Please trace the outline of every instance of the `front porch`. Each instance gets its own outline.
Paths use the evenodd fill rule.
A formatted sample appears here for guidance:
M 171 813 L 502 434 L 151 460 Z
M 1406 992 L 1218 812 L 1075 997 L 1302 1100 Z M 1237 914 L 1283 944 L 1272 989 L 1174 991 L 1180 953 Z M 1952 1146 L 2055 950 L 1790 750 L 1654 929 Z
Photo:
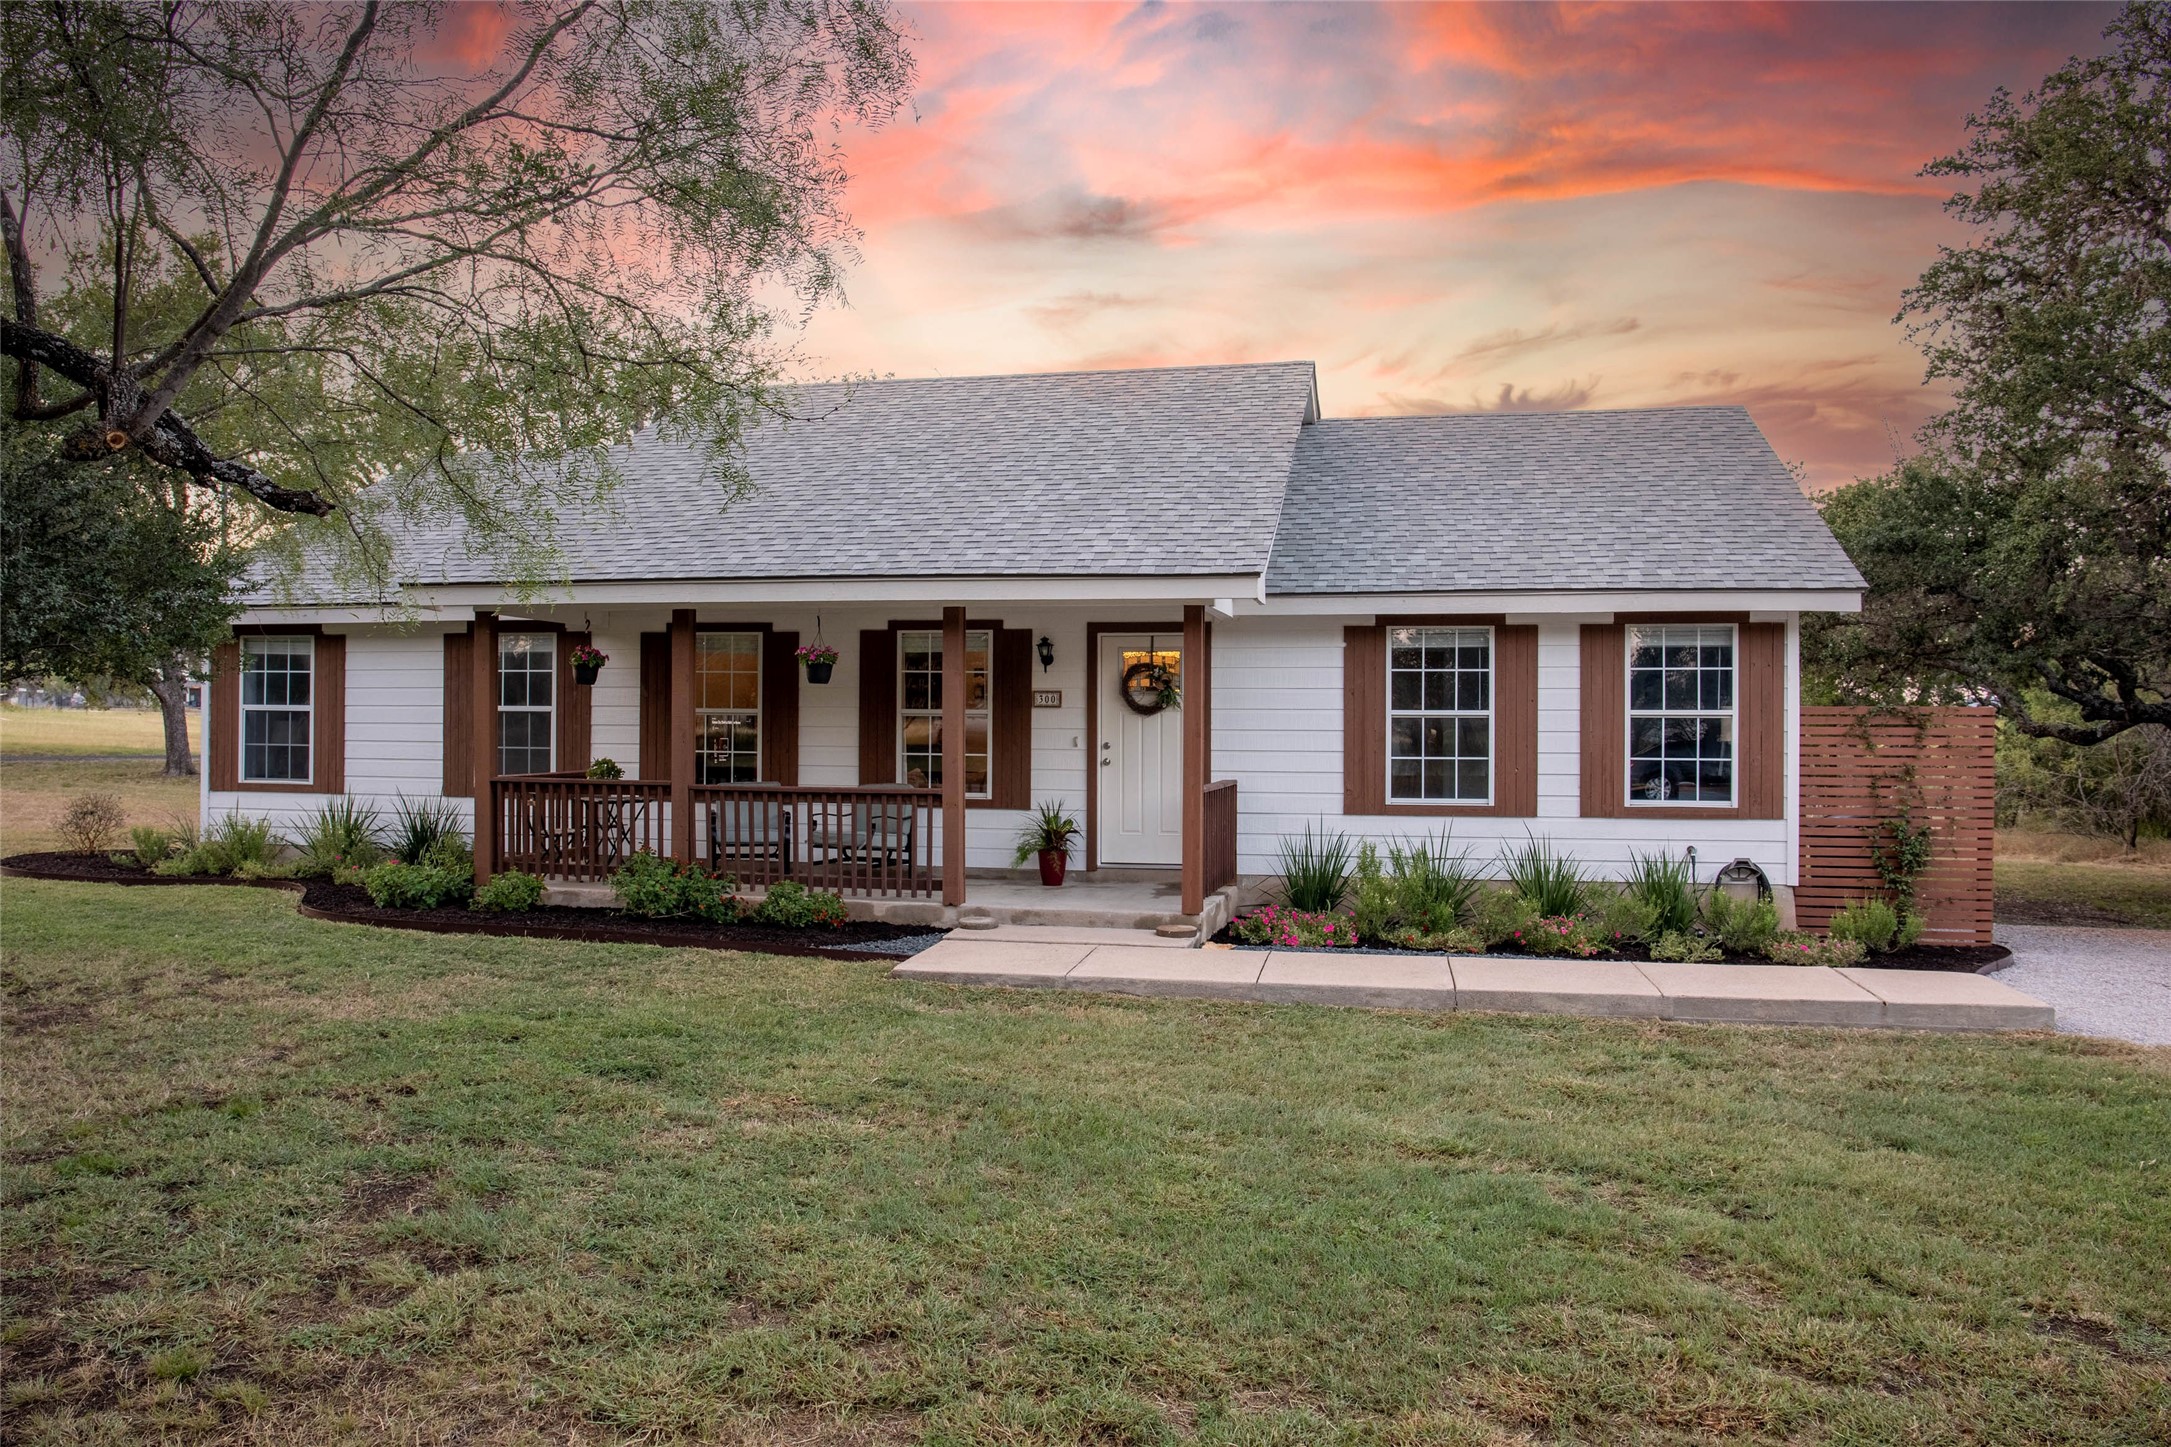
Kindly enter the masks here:
M 1102 868 L 1091 827 L 1108 779 L 1100 726 L 1097 693 L 1108 682 L 1090 658 L 1101 623 L 1079 603 L 1019 610 L 989 621 L 953 605 L 926 620 L 863 629 L 837 672 L 859 687 L 804 686 L 791 651 L 806 621 L 790 613 L 777 623 L 714 622 L 685 607 L 631 637 L 607 614 L 608 635 L 588 633 L 589 620 L 477 612 L 446 686 L 478 721 L 500 712 L 500 637 L 558 628 L 557 647 L 606 635 L 621 658 L 638 655 L 638 761 L 628 757 L 630 699 L 615 705 L 612 729 L 561 669 L 554 771 L 498 772 L 507 756 L 484 741 L 456 748 L 472 794 L 477 882 L 508 869 L 542 876 L 565 903 L 608 903 L 607 880 L 642 851 L 729 875 L 749 894 L 786 880 L 842 896 L 857 916 L 915 923 L 1009 923 L 1133 929 L 1219 927 L 1237 874 L 1237 784 L 1211 780 L 1211 632 L 1200 604 L 1105 625 L 1157 634 L 1170 658 L 1180 649 L 1189 707 L 1170 706 L 1164 737 L 1181 740 L 1181 768 L 1168 756 L 1163 808 L 1166 869 Z M 740 752 L 761 762 L 722 784 L 699 722 L 713 708 L 702 671 L 720 632 L 743 638 L 761 657 L 759 745 Z M 1068 884 L 1057 891 L 999 866 L 1033 802 L 1053 796 L 1090 822 Z M 890 683 L 901 629 L 967 667 L 940 669 L 936 699 L 911 700 Z M 1049 630 L 1059 636 L 1074 686 L 1072 711 L 1035 715 L 1048 663 L 1037 673 L 1026 643 Z M 582 764 L 607 752 L 629 760 L 634 777 L 590 778 Z M 733 619 L 769 611 L 734 608 Z

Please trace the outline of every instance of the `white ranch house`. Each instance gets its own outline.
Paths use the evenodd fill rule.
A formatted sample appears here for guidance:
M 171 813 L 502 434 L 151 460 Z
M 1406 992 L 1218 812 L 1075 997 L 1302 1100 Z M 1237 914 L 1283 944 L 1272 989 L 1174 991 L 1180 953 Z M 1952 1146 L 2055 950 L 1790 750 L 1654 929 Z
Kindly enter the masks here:
M 1280 845 L 1309 826 L 1383 842 L 1447 829 L 1479 858 L 1535 833 L 1603 875 L 1620 874 L 1632 851 L 1697 852 L 1701 877 L 1746 858 L 1785 896 L 1799 857 L 1799 615 L 1858 608 L 1862 581 L 1745 411 L 1733 407 L 1323 420 L 1309 363 L 809 385 L 745 444 L 753 495 L 724 507 L 698 456 L 643 433 L 617 459 L 627 481 L 616 508 L 565 527 L 568 581 L 542 603 L 517 601 L 501 565 L 451 529 L 416 527 L 399 537 L 400 596 L 390 608 L 316 583 L 253 598 L 208 688 L 204 815 L 238 810 L 288 824 L 340 792 L 379 804 L 441 795 L 478 812 L 476 866 L 598 881 L 636 847 L 712 862 L 753 885 L 788 876 L 947 919 L 974 897 L 1017 892 L 1011 846 L 1033 803 L 1063 799 L 1087 825 L 1083 879 L 1156 880 L 1195 918 L 1229 885 L 1276 873 Z M 811 683 L 793 652 L 819 636 L 840 653 L 828 682 Z M 584 641 L 610 656 L 593 686 L 574 682 L 567 653 Z M 623 781 L 585 778 L 597 758 L 623 765 Z M 1179 688 L 1172 708 L 1154 687 L 1156 663 Z

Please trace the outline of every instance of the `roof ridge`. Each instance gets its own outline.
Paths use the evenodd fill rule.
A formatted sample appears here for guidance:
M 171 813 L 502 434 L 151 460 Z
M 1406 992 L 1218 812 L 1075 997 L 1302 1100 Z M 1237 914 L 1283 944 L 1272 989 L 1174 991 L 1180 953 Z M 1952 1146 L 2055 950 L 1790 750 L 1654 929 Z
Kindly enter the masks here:
M 1748 412 L 1746 403 L 1711 403 L 1707 404 L 1665 404 L 1652 406 L 1501 411 L 1391 413 L 1341 417 L 1321 417 L 1320 423 L 1498 420 L 1530 418 L 1537 419 L 1631 415 L 1673 414 L 1697 412 Z
M 1317 363 L 1307 359 L 1287 359 L 1275 361 L 1178 364 L 1154 367 L 1106 368 L 1069 368 L 1056 370 L 901 377 L 897 376 L 794 380 L 781 382 L 779 386 L 852 386 L 915 382 L 960 382 L 990 380 L 1016 380 L 1083 376 L 1096 377 L 1140 376 L 1184 372 L 1220 372 L 1277 368 L 1302 367 L 1316 371 Z

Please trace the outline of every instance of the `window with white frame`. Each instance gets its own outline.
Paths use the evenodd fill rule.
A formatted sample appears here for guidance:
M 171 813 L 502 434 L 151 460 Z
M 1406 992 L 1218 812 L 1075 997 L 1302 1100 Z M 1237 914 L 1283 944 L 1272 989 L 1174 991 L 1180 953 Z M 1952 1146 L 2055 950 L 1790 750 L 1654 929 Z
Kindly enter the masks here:
M 761 634 L 750 632 L 703 632 L 696 634 L 696 778 L 705 785 L 760 782 L 761 674 Z
M 1735 707 L 1736 631 L 1732 625 L 1632 626 L 1628 631 L 1628 797 L 1631 804 L 1732 804 L 1735 799 Z
M 549 633 L 503 633 L 498 637 L 500 694 L 498 716 L 499 772 L 507 775 L 548 773 L 554 768 L 554 713 L 556 693 L 556 636 Z
M 307 636 L 288 637 L 246 637 L 241 640 L 241 778 L 247 782 L 308 783 L 312 778 L 313 688 L 314 639 Z
M 1388 638 L 1388 797 L 1391 801 L 1486 804 L 1492 800 L 1493 633 L 1489 627 L 1391 628 Z
M 918 630 L 899 633 L 901 779 L 909 785 L 929 787 L 942 786 L 942 682 L 944 634 L 939 630 Z M 991 797 L 991 630 L 969 630 L 966 635 L 966 707 L 964 721 L 966 795 L 973 798 Z

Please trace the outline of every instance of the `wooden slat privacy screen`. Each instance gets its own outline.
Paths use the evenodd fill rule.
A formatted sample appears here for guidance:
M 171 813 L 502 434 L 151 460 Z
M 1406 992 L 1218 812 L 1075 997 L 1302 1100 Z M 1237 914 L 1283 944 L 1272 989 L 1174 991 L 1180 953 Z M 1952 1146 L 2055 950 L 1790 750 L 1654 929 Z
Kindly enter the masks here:
M 1881 833 L 1880 822 L 1907 807 L 1916 825 L 1929 824 L 1933 831 L 1931 868 L 1917 885 L 1917 903 L 1928 919 L 1924 941 L 1943 945 L 1992 942 L 1995 710 L 1987 708 L 1939 708 L 1883 714 L 1853 707 L 1805 707 L 1802 711 L 1800 856 L 1796 906 L 1800 927 L 1822 931 L 1832 913 L 1848 900 L 1886 893 L 1873 864 L 1872 840 Z

